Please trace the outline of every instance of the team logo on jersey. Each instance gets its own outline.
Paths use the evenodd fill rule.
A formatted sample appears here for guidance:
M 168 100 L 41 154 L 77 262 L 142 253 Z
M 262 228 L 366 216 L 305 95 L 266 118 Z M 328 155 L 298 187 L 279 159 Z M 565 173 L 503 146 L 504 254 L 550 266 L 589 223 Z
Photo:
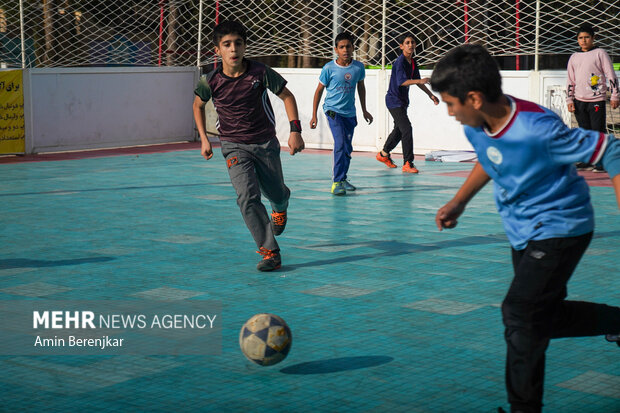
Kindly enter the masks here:
M 258 80 L 254 80 L 252 84 L 252 89 L 257 89 L 260 85 L 260 81 Z
M 497 165 L 501 164 L 503 159 L 503 156 L 501 152 L 497 148 L 493 146 L 489 146 L 487 149 L 486 154 L 490 161 Z
M 344 79 L 347 81 L 350 81 L 352 77 L 352 74 L 348 72 L 344 75 Z

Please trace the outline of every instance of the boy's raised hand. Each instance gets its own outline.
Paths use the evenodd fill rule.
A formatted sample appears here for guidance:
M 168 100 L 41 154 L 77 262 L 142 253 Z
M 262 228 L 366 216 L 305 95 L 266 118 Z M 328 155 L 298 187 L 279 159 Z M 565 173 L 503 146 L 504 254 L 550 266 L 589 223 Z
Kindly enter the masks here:
M 294 154 L 300 152 L 305 148 L 305 144 L 302 137 L 300 132 L 290 132 L 290 134 L 288 142 L 289 152 L 292 155 L 296 155 Z

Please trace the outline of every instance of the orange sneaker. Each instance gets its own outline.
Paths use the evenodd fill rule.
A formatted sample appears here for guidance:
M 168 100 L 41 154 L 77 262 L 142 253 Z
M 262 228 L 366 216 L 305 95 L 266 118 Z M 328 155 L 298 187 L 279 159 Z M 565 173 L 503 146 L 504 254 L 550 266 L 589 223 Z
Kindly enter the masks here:
M 392 160 L 389 154 L 387 156 L 383 156 L 380 151 L 378 154 L 377 152 L 376 158 L 378 161 L 383 163 L 389 167 L 390 168 L 396 168 L 397 166 Z
M 403 167 L 402 170 L 403 172 L 408 173 L 412 173 L 416 174 L 420 172 L 419 171 L 414 165 L 412 162 L 406 162 Z
M 284 230 L 287 222 L 287 212 L 285 211 L 281 212 L 277 212 L 272 210 L 271 219 L 271 224 L 273 233 L 277 236 L 281 234 Z
M 259 251 L 256 252 L 260 254 L 264 257 L 257 265 L 257 269 L 260 271 L 272 271 L 281 268 L 281 257 L 279 251 L 275 251 L 269 250 L 263 247 L 260 247 Z

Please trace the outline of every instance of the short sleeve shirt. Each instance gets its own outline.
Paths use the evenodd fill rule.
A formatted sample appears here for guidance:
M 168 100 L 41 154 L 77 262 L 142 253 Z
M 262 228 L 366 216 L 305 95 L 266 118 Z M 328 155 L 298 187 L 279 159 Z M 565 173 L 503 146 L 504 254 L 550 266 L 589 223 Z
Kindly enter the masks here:
M 364 66 L 361 62 L 354 60 L 347 66 L 340 66 L 334 59 L 323 66 L 319 79 L 320 83 L 324 85 L 326 89 L 326 94 L 323 107 L 324 111 L 333 111 L 345 117 L 356 117 L 355 98 L 355 93 L 358 81 L 359 82 L 365 79 L 365 70 Z
M 277 95 L 281 93 L 287 82 L 282 76 L 266 65 L 252 60 L 246 60 L 248 66 L 246 71 L 243 75 L 233 78 L 223 74 L 221 65 L 214 70 L 201 77 L 195 90 L 195 94 L 205 103 L 212 98 L 218 117 L 218 130 L 221 140 L 239 143 L 264 143 L 275 137 L 275 115 L 269 99 L 267 89 Z
M 508 123 L 497 133 L 491 134 L 483 127 L 465 126 L 465 134 L 477 153 L 479 163 L 494 182 L 495 200 L 510 242 L 515 249 L 520 250 L 525 248 L 530 240 L 580 236 L 594 229 L 594 213 L 591 205 L 588 186 L 583 178 L 576 173 L 574 162 L 599 162 L 604 151 L 608 136 L 601 133 L 577 128 L 569 129 L 557 115 L 550 110 L 534 103 L 510 97 L 513 113 Z
M 408 107 L 410 102 L 409 97 L 409 86 L 401 86 L 406 80 L 419 79 L 421 78 L 417 63 L 413 57 L 410 63 L 402 53 L 396 60 L 392 66 L 392 70 L 390 80 L 388 91 L 386 95 L 386 105 L 388 109 L 400 107 Z

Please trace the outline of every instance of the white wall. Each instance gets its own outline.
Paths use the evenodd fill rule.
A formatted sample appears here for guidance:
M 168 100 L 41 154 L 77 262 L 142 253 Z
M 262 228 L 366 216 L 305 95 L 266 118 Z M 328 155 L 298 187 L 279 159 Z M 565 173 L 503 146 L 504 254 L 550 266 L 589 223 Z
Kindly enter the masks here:
M 58 68 L 26 69 L 24 75 L 27 152 L 45 152 L 141 145 L 194 139 L 193 117 L 191 107 L 194 86 L 197 79 L 197 70 L 192 67 L 152 68 Z
M 26 148 L 28 153 L 87 149 L 161 143 L 196 139 L 191 105 L 194 98 L 193 91 L 198 78 L 198 69 L 194 67 L 131 68 L 62 68 L 28 69 L 24 75 L 24 91 L 26 123 Z M 414 86 L 409 89 L 411 102 L 409 113 L 414 129 L 414 152 L 419 155 L 434 150 L 471 150 L 470 146 L 463 134 L 461 125 L 447 115 L 445 104 L 435 106 L 421 90 Z M 367 108 L 376 120 L 370 125 L 365 123 L 358 104 L 358 123 L 353 142 L 354 150 L 375 151 L 382 147 L 393 125 L 391 117 L 385 107 L 384 97 L 391 71 L 366 70 Z M 319 125 L 314 131 L 309 128 L 314 94 L 321 69 L 296 69 L 276 68 L 288 81 L 288 87 L 295 95 L 303 128 L 303 136 L 308 148 L 332 148 L 332 137 L 320 104 L 318 113 Z M 512 95 L 545 104 L 547 89 L 555 85 L 565 85 L 566 71 L 502 71 L 504 92 Z M 270 97 L 276 113 L 278 139 L 285 145 L 289 135 L 289 123 L 281 100 L 272 94 Z M 431 71 L 420 71 L 423 77 L 430 76 Z
M 448 116 L 445 104 L 441 103 L 437 106 L 416 86 L 411 86 L 410 91 L 410 101 L 409 114 L 414 130 L 414 152 L 419 155 L 434 150 L 472 150 L 471 146 L 464 136 L 461 125 Z M 378 70 L 366 70 L 367 109 L 375 118 L 370 126 L 363 121 L 358 97 L 356 97 L 358 126 L 355 131 L 353 142 L 354 150 L 367 151 L 375 151 L 381 148 L 393 126 L 392 119 L 385 107 L 385 95 L 391 71 L 387 71 L 387 77 L 383 83 L 380 78 L 382 73 Z M 319 126 L 314 130 L 309 129 L 309 122 L 311 118 L 313 96 L 317 85 L 320 69 L 281 69 L 275 69 L 287 79 L 289 88 L 296 97 L 303 129 L 303 137 L 308 148 L 333 148 L 332 137 L 320 103 L 318 113 Z M 504 92 L 520 98 L 530 99 L 531 80 L 529 71 L 502 71 Z M 288 122 L 283 105 L 277 97 L 270 95 L 277 119 L 277 134 L 280 141 L 285 145 L 288 138 L 289 130 Z M 422 77 L 431 77 L 431 70 L 421 70 Z M 394 152 L 401 152 L 400 144 Z

